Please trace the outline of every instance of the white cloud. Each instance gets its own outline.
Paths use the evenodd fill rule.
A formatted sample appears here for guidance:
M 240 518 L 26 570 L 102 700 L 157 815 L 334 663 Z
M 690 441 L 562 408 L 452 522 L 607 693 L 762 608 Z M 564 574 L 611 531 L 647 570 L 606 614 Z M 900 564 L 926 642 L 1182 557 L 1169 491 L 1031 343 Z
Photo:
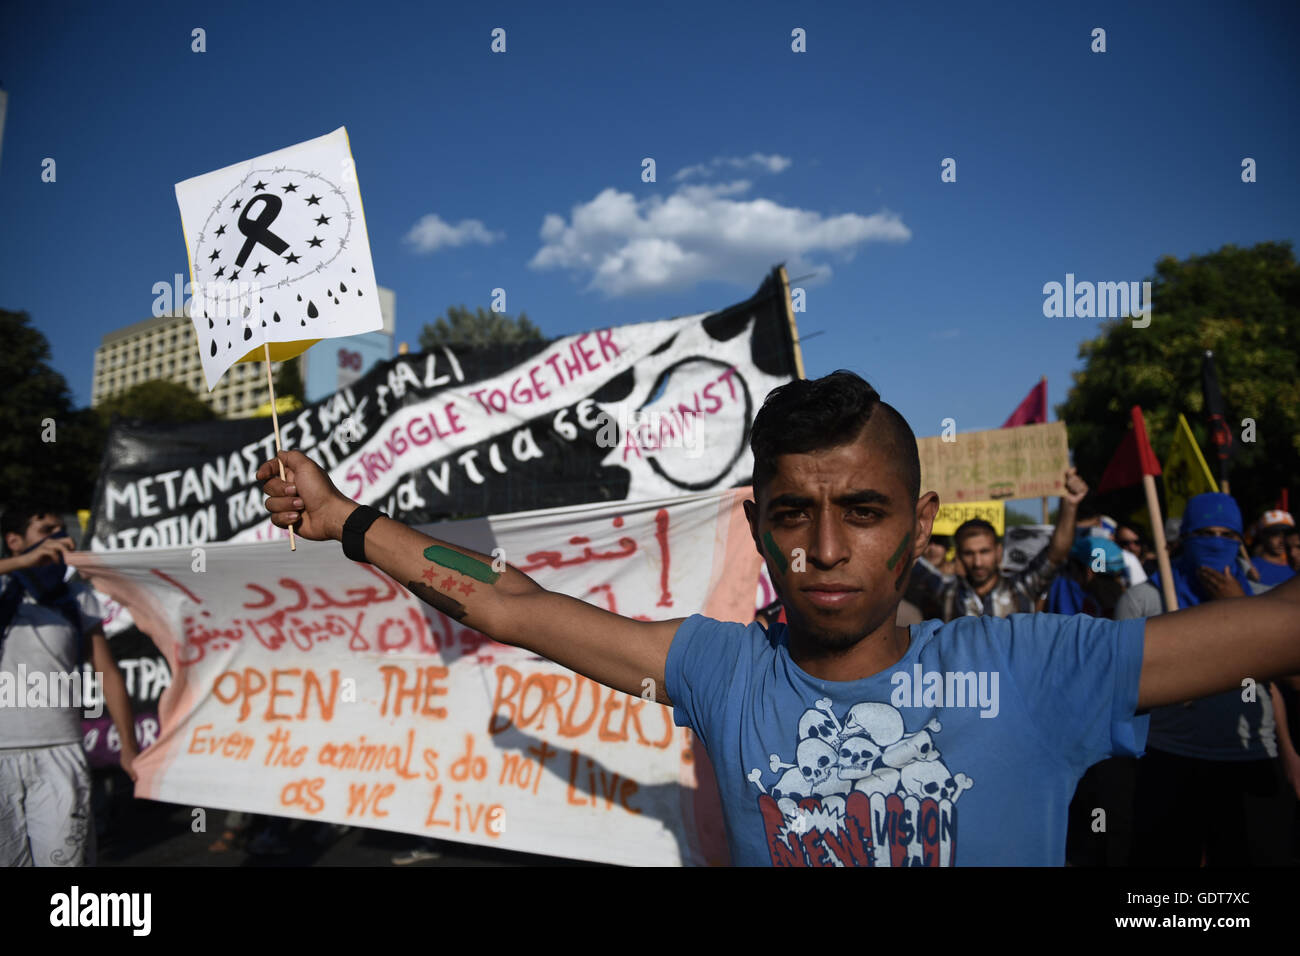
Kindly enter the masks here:
M 421 253 L 430 253 L 446 247 L 457 247 L 473 243 L 487 245 L 504 238 L 504 233 L 496 233 L 489 231 L 479 219 L 465 219 L 454 225 L 445 222 L 437 214 L 426 214 L 412 227 L 405 237 L 405 241 Z
M 812 273 L 823 279 L 831 274 L 829 263 L 814 261 L 813 256 L 831 254 L 848 260 L 866 242 L 906 242 L 912 234 L 896 214 L 884 211 L 869 215 L 846 213 L 833 216 L 781 205 L 765 198 L 743 198 L 752 186 L 746 179 L 728 183 L 683 185 L 666 198 L 654 196 L 642 200 L 608 187 L 591 200 L 574 206 L 568 220 L 554 212 L 545 216 L 540 233 L 543 244 L 529 264 L 534 269 L 567 269 L 588 279 L 587 287 L 615 296 L 688 287 L 704 280 L 724 280 L 747 286 L 778 262 L 785 261 L 792 277 Z
M 688 166 L 678 171 L 673 177 L 676 182 L 694 176 L 708 176 L 722 167 L 745 171 L 764 172 L 778 174 L 791 166 L 793 162 L 789 158 L 774 154 L 763 154 L 755 152 L 746 157 L 716 157 L 708 163 Z

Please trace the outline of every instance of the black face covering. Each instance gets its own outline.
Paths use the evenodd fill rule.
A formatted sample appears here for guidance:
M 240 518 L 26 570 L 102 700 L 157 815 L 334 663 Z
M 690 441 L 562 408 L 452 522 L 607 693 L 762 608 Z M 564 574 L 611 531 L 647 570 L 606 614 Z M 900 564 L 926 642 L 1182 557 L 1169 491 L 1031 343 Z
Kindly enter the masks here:
M 22 593 L 25 589 L 38 603 L 59 611 L 78 635 L 83 632 L 76 596 L 65 580 L 67 568 L 60 553 L 56 561 L 38 567 L 13 572 L 10 582 L 0 595 L 0 648 L 2 648 L 10 626 L 22 602 Z M 65 530 L 47 536 L 20 553 L 29 553 L 50 538 L 68 537 Z M 78 669 L 84 657 L 85 646 L 83 640 L 76 640 Z
M 43 604 L 53 604 L 67 593 L 65 578 L 67 568 L 60 555 L 57 560 L 48 564 L 14 572 L 15 577 L 19 579 L 35 600 Z M 20 553 L 26 554 L 41 546 L 46 540 L 69 537 L 66 531 L 59 531 L 40 540 Z

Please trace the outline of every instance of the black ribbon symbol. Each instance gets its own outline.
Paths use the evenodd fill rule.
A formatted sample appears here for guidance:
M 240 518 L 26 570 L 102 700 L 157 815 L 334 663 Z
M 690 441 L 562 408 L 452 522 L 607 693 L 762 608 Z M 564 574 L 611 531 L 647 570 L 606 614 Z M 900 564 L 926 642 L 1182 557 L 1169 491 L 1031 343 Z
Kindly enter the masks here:
M 265 246 L 278 256 L 288 248 L 288 243 L 270 231 L 269 226 L 277 217 L 282 207 L 282 200 L 273 194 L 258 194 L 248 201 L 243 210 L 238 221 L 238 230 L 247 238 L 236 259 L 236 265 L 242 268 L 254 247 L 259 243 Z M 265 204 L 256 219 L 250 221 L 249 212 L 260 199 Z

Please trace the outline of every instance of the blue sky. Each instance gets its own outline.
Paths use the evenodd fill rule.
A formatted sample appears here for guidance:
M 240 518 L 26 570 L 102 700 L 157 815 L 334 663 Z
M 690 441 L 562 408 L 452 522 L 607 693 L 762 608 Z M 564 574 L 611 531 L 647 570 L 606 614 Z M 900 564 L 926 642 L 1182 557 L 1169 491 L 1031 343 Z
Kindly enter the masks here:
M 94 349 L 103 333 L 149 316 L 154 283 L 188 271 L 174 183 L 347 126 L 357 167 L 378 281 L 396 291 L 398 339 L 410 341 L 449 304 L 488 305 L 491 288 L 505 288 L 509 313 L 524 311 L 549 335 L 721 308 L 750 295 L 770 265 L 784 258 L 808 295 L 799 321 L 808 376 L 848 367 L 860 372 L 926 436 L 952 416 L 960 431 L 997 427 L 1042 374 L 1053 405 L 1065 399 L 1080 342 L 1097 334 L 1100 319 L 1043 317 L 1045 281 L 1136 281 L 1151 277 L 1156 258 L 1296 237 L 1300 18 L 1295 3 L 1043 4 L 875 4 L 701 3 L 514 5 L 327 3 L 193 4 L 8 3 L 0 13 L 0 81 L 10 98 L 0 166 L 0 307 L 30 311 L 80 405 L 89 402 Z M 1258 183 L 1241 183 L 1241 159 L 1257 160 Z M 957 160 L 957 182 L 939 181 L 944 157 Z M 506 29 L 506 53 L 490 52 L 492 28 Z M 1092 28 L 1106 29 L 1106 53 L 1090 52 Z M 641 182 L 642 158 L 656 159 L 657 183 Z M 192 28 L 206 30 L 207 53 L 191 52 Z M 41 182 L 43 158 L 57 160 L 57 182 Z M 806 30 L 807 53 L 791 52 L 793 28 Z

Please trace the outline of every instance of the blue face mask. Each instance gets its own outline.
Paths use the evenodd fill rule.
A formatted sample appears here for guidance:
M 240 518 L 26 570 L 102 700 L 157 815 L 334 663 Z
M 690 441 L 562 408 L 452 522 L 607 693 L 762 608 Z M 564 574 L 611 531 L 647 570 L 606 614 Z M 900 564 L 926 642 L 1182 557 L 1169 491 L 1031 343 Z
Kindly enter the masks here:
M 1216 537 L 1200 537 L 1193 535 L 1185 540 L 1180 561 L 1180 569 L 1193 580 L 1199 567 L 1207 567 L 1217 571 L 1235 568 L 1240 546 L 1236 540 Z
M 21 580 L 29 592 L 39 603 L 50 603 L 63 596 L 66 590 L 65 576 L 67 568 L 60 555 L 57 561 L 13 573 Z M 59 531 L 42 539 L 20 553 L 25 554 L 31 552 L 50 539 L 68 537 L 67 531 Z

